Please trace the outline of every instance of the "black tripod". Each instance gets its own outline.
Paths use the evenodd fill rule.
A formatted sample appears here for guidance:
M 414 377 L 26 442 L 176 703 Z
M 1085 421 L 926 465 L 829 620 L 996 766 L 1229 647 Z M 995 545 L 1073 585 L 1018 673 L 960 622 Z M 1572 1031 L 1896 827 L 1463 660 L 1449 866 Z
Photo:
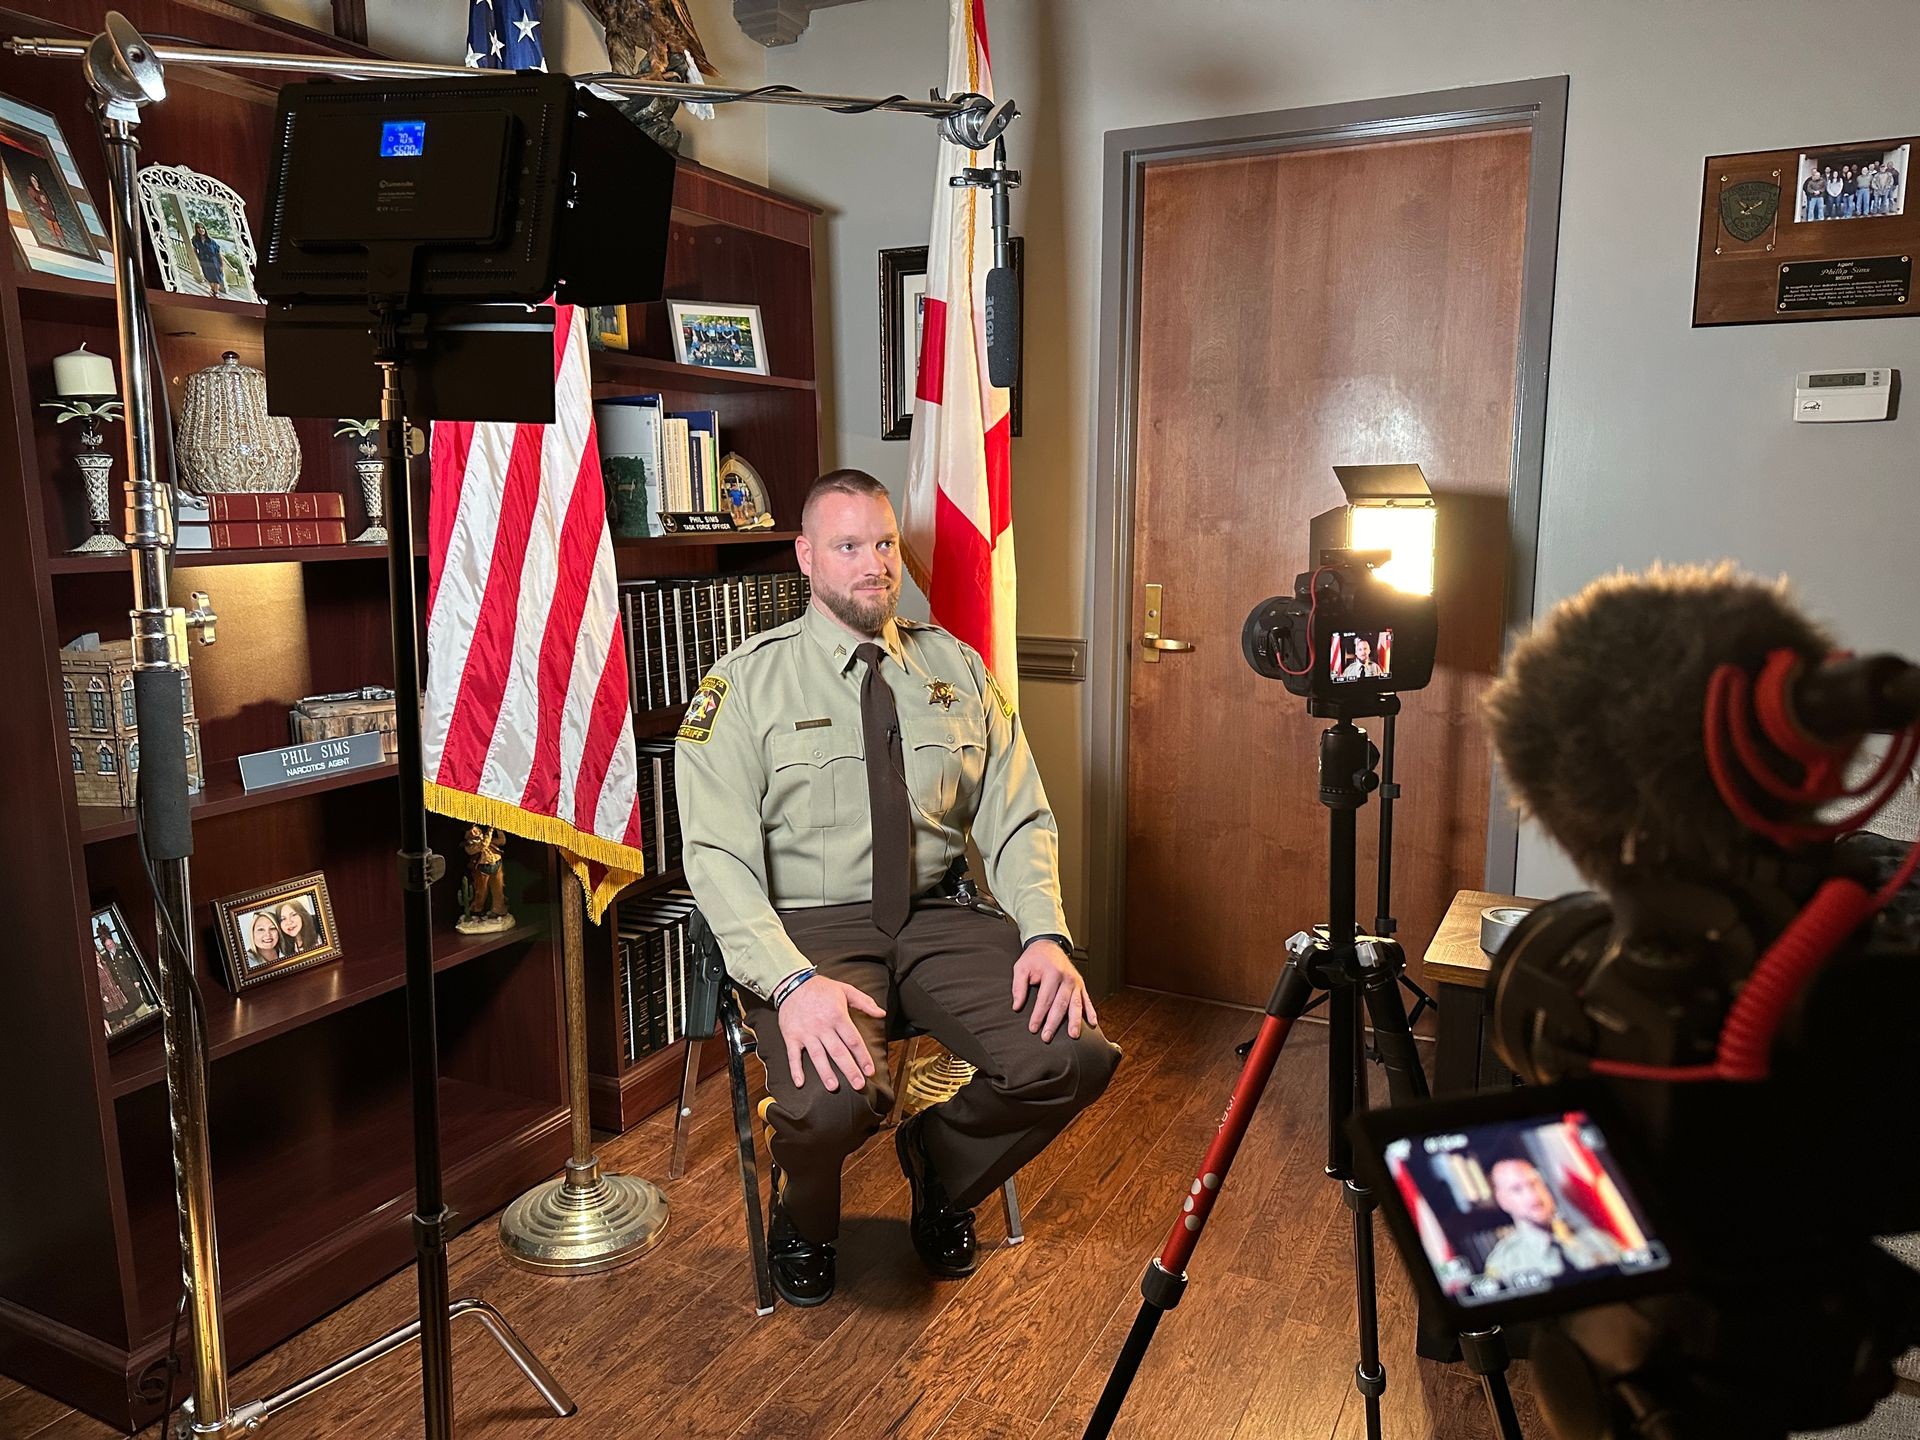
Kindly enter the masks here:
M 1366 1075 L 1359 1061 L 1362 1030 L 1356 992 L 1365 1005 L 1395 1104 L 1424 1098 L 1429 1094 L 1398 985 L 1405 958 L 1397 942 L 1358 934 L 1355 917 L 1356 813 L 1379 783 L 1378 752 L 1349 716 L 1335 710 L 1336 722 L 1322 734 L 1319 757 L 1319 800 L 1330 812 L 1329 911 L 1324 934 L 1302 931 L 1287 942 L 1288 956 L 1221 1123 L 1162 1252 L 1150 1262 L 1141 1282 L 1143 1303 L 1085 1431 L 1086 1440 L 1101 1440 L 1111 1429 L 1163 1313 L 1178 1304 L 1187 1283 L 1186 1269 L 1291 1029 L 1319 990 L 1327 996 L 1330 1029 L 1328 1069 L 1329 1155 L 1326 1174 L 1341 1183 L 1343 1198 L 1353 1217 L 1359 1358 L 1354 1383 L 1364 1398 L 1369 1440 L 1381 1437 L 1380 1398 L 1386 1387 L 1386 1370 L 1380 1359 L 1372 1217 L 1377 1202 L 1370 1189 L 1353 1174 L 1348 1118 L 1367 1104 Z M 1518 1440 L 1521 1433 L 1505 1378 L 1508 1357 L 1497 1330 L 1461 1336 L 1461 1349 L 1484 1386 L 1498 1432 L 1506 1440 Z

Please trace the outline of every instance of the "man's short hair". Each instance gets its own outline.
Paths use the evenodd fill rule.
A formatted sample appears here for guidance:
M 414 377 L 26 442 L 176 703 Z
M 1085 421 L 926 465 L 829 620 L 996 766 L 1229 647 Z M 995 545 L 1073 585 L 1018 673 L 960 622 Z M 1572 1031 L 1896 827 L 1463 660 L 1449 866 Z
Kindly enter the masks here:
M 800 527 L 805 530 L 818 501 L 827 494 L 841 494 L 888 498 L 888 491 L 880 481 L 869 473 L 857 469 L 843 468 L 828 472 L 818 477 L 811 485 L 803 503 Z

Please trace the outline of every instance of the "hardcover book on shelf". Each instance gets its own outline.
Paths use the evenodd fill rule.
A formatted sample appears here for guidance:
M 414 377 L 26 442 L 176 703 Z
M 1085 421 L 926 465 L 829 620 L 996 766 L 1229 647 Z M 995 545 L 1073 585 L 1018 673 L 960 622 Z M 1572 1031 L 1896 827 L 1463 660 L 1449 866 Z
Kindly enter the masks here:
M 653 393 L 611 398 L 595 404 L 599 446 L 610 501 L 609 517 L 616 537 L 657 536 L 666 533 L 659 513 L 668 507 L 664 487 L 662 439 L 663 396 Z
M 693 411 L 671 412 L 670 418 L 685 422 L 687 427 L 690 470 L 697 482 L 692 491 L 693 503 L 686 508 L 717 513 L 721 509 L 719 481 L 720 457 L 718 412 L 713 410 Z
M 292 491 L 288 492 L 233 492 L 208 495 L 204 498 L 208 522 L 319 520 L 344 520 L 344 497 L 336 491 Z
M 696 509 L 690 467 L 689 426 L 684 417 L 668 416 L 661 421 L 661 435 L 664 454 L 663 467 L 667 509 L 676 512 L 688 512 Z

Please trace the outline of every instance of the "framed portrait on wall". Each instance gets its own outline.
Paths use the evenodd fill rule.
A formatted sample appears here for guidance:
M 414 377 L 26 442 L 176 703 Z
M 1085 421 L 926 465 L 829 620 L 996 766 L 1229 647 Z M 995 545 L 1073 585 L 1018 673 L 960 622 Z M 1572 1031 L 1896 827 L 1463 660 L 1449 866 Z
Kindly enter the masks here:
M 134 944 L 126 920 L 115 903 L 93 911 L 89 919 L 89 934 L 101 1001 L 106 1040 L 110 1049 L 145 1030 L 162 1017 L 156 982 Z
M 324 874 L 315 872 L 213 902 L 231 987 L 237 992 L 338 958 L 342 954 Z
M 919 360 L 923 340 L 928 250 L 926 246 L 890 248 L 879 252 L 881 440 L 910 439 Z M 1022 435 L 1022 374 L 1008 393 L 1010 436 Z M 1022 237 L 1012 237 L 1010 257 L 1020 304 L 1024 308 L 1024 246 Z

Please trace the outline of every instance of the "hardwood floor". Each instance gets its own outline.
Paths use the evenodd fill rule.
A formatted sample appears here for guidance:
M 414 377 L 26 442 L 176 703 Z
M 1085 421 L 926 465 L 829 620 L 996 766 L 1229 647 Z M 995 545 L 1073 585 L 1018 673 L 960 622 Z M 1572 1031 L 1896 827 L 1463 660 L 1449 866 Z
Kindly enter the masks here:
M 1079 1436 L 1139 1304 L 1138 1275 L 1162 1239 L 1240 1068 L 1232 1046 L 1252 1033 L 1255 1016 L 1207 1004 L 1128 990 L 1101 1006 L 1108 1031 L 1127 1053 L 1106 1096 L 1020 1175 L 1027 1242 L 1007 1249 L 998 1204 L 979 1210 L 984 1263 L 966 1282 L 935 1283 L 919 1268 L 906 1233 L 907 1189 L 884 1133 L 848 1163 L 838 1294 L 827 1306 L 754 1316 L 724 1072 L 701 1087 L 687 1176 L 669 1184 L 670 1228 L 655 1252 L 613 1274 L 555 1281 L 516 1270 L 499 1258 L 491 1219 L 458 1238 L 451 1251 L 452 1293 L 493 1301 L 579 1402 L 575 1418 L 556 1420 L 478 1326 L 455 1334 L 456 1428 L 460 1437 L 836 1439 L 1061 1440 Z M 1148 1440 L 1180 1433 L 1242 1440 L 1350 1440 L 1366 1433 L 1355 1389 L 1350 1217 L 1323 1173 L 1325 1030 L 1308 1024 L 1294 1033 L 1198 1252 L 1187 1298 L 1164 1321 L 1114 1434 Z M 1413 1295 L 1382 1228 L 1379 1243 L 1386 1430 L 1398 1440 L 1491 1435 L 1477 1381 L 1467 1373 L 1412 1358 Z M 294 1408 L 261 1432 L 310 1438 L 419 1435 L 418 1365 L 393 1356 Z M 412 1272 L 399 1274 L 239 1373 L 231 1388 L 238 1400 L 265 1395 L 413 1315 Z M 118 1432 L 0 1378 L 0 1435 L 13 1440 L 104 1440 Z M 665 1112 L 601 1148 L 607 1168 L 657 1179 L 667 1170 L 671 1112 Z M 1517 1398 L 1528 1435 L 1545 1436 L 1520 1377 Z

